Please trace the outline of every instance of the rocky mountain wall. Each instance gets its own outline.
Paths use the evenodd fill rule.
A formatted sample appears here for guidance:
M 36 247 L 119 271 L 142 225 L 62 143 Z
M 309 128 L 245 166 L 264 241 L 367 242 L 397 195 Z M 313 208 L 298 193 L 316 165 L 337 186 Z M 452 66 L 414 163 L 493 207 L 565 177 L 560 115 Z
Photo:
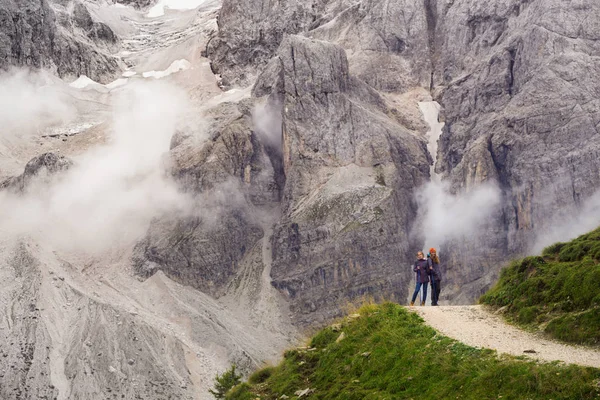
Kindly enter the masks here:
M 298 36 L 285 36 L 274 62 L 280 68 L 258 78 L 260 82 L 282 80 L 270 94 L 282 108 L 283 161 L 285 168 L 286 182 L 282 207 L 283 215 L 277 224 L 273 236 L 273 285 L 289 296 L 293 308 L 303 323 L 314 322 L 315 318 L 332 318 L 345 302 L 364 295 L 400 300 L 406 297 L 407 278 L 399 261 L 409 257 L 410 250 L 408 233 L 417 209 L 411 192 L 428 179 L 429 161 L 424 141 L 389 117 L 384 102 L 375 91 L 349 73 L 348 61 L 343 50 L 335 45 Z
M 494 0 L 489 2 L 440 0 L 278 1 L 225 0 L 219 14 L 218 31 L 208 42 L 206 53 L 223 87 L 252 86 L 252 97 L 236 102 L 225 102 L 207 110 L 210 140 L 200 143 L 182 133 L 174 139 L 170 153 L 171 173 L 204 211 L 158 219 L 134 250 L 134 270 L 145 279 L 160 271 L 175 280 L 219 297 L 226 296 L 245 269 L 259 262 L 270 273 L 273 285 L 288 298 L 299 323 L 306 324 L 335 315 L 341 304 L 365 294 L 404 300 L 411 274 L 407 265 L 424 239 L 412 235 L 419 211 L 415 196 L 429 179 L 429 164 L 436 158 L 435 172 L 449 185 L 448 196 L 471 192 L 484 183 L 495 183 L 502 192 L 501 206 L 478 232 L 438 244 L 447 268 L 444 296 L 449 302 L 470 303 L 493 283 L 504 261 L 529 251 L 544 232 L 579 211 L 595 193 L 600 179 L 598 122 L 600 118 L 597 82 L 600 28 L 596 22 L 600 7 L 591 1 Z M 46 66 L 62 76 L 83 73 L 98 81 L 107 80 L 117 63 L 108 55 L 119 40 L 105 25 L 93 20 L 83 3 L 70 1 L 28 3 L 20 8 L 11 0 L 1 0 L 0 46 L 3 65 Z M 445 124 L 436 155 L 427 153 L 424 123 L 415 113 L 417 101 L 426 99 L 428 93 L 441 104 Z M 262 107 L 270 114 L 269 133 L 261 132 L 257 110 Z M 258 253 L 267 240 L 271 246 L 269 269 Z
M 442 108 L 441 117 L 446 123 L 439 145 L 436 170 L 451 185 L 449 194 L 469 193 L 484 182 L 498 184 L 502 193 L 501 206 L 478 233 L 441 244 L 448 270 L 445 294 L 451 302 L 471 303 L 493 283 L 503 262 L 529 251 L 548 228 L 576 213 L 596 191 L 600 174 L 598 162 L 598 86 L 596 82 L 599 28 L 595 21 L 600 8 L 592 1 L 495 0 L 490 2 L 438 0 L 378 2 L 374 1 L 328 2 L 317 5 L 289 3 L 274 8 L 258 7 L 250 12 L 251 2 L 225 0 L 219 22 L 219 32 L 208 47 L 214 69 L 226 78 L 225 84 L 248 82 L 256 69 L 265 71 L 254 88 L 260 94 L 271 84 L 280 88 L 277 101 L 285 104 L 283 142 L 286 170 L 284 208 L 287 213 L 308 202 L 326 179 L 320 173 L 324 159 L 345 159 L 348 149 L 331 131 L 344 135 L 345 114 L 332 106 L 345 107 L 339 96 L 340 87 L 348 88 L 359 80 L 371 87 L 366 92 L 401 94 L 418 87 L 429 89 Z M 313 53 L 300 53 L 284 39 L 289 32 L 337 44 L 347 52 L 347 70 L 328 59 L 324 62 Z M 298 123 L 295 119 L 296 104 L 307 84 L 295 88 L 284 57 L 302 63 L 306 58 L 310 72 L 304 82 L 314 82 L 317 89 L 312 101 L 301 100 L 311 117 Z M 281 289 L 296 293 L 309 286 L 306 281 L 324 281 L 311 270 L 286 259 L 287 275 L 296 275 L 294 288 L 283 285 Z M 283 245 L 297 250 L 302 225 L 288 225 L 286 234 L 274 233 Z M 336 240 L 319 222 L 321 236 L 312 233 L 310 238 L 335 247 Z M 337 77 L 323 88 L 325 95 L 320 92 L 320 68 L 330 68 Z M 313 268 L 323 261 L 312 252 L 296 255 Z M 409 200 L 417 186 L 394 188 L 394 195 Z M 321 305 L 311 305 L 318 296 L 308 295 L 304 309 L 320 309 Z M 301 173 L 292 166 L 297 155 L 309 172 Z M 345 290 L 350 292 L 362 286 L 358 279 L 352 279 Z M 367 134 L 377 142 L 377 128 L 370 126 Z M 405 218 L 398 224 L 399 230 L 411 228 Z M 360 235 L 362 242 L 371 240 L 370 234 Z M 360 251 L 367 258 L 374 252 L 364 249 Z M 273 53 L 279 61 L 266 62 Z
M 114 47 L 118 39 L 107 25 L 93 20 L 85 5 L 78 1 L 61 1 L 54 3 L 46 1 L 28 1 L 1 0 L 0 5 L 0 69 L 6 69 L 12 66 L 20 66 L 49 69 L 61 77 L 85 75 L 99 82 L 107 83 L 113 78 L 119 62 L 110 54 L 109 48 Z
M 484 244 L 470 237 L 446 247 L 451 257 L 450 276 L 455 275 L 452 294 L 456 301 L 472 301 L 492 283 L 500 265 L 516 255 L 528 252 L 540 234 L 558 223 L 565 223 L 577 215 L 585 202 L 596 192 L 600 177 L 598 122 L 600 113 L 598 98 L 600 88 L 594 79 L 600 67 L 594 60 L 600 55 L 599 28 L 595 21 L 600 12 L 600 7 L 593 2 L 498 1 L 494 2 L 466 2 L 441 4 L 438 31 L 438 66 L 435 73 L 439 100 L 444 108 L 445 128 L 440 140 L 437 171 L 450 181 L 454 191 L 469 191 L 483 181 L 496 181 L 503 192 L 503 206 L 496 216 L 495 222 L 486 229 Z M 460 276 L 465 274 L 480 277 L 484 280 L 474 283 L 474 290 L 466 291 L 460 287 Z M 459 18 L 466 20 L 466 24 L 454 23 Z M 472 259 L 482 260 L 473 264 Z
M 278 50 L 254 85 L 251 98 L 235 105 L 224 103 L 209 111 L 211 139 L 197 147 L 191 139 L 180 141 L 171 151 L 174 175 L 184 187 L 214 206 L 215 223 L 204 217 L 194 222 L 188 217 L 154 224 L 146 238 L 138 245 L 134 258 L 137 272 L 146 278 L 160 269 L 173 279 L 218 296 L 226 295 L 241 272 L 252 259 L 259 241 L 270 241 L 270 267 L 271 284 L 287 297 L 296 323 L 304 325 L 336 316 L 343 304 L 365 295 L 400 300 L 406 297 L 409 275 L 400 261 L 408 258 L 411 251 L 409 232 L 417 211 L 412 192 L 428 180 L 431 159 L 426 151 L 426 143 L 417 133 L 404 127 L 379 93 L 351 73 L 345 51 L 336 44 L 295 35 L 285 35 Z M 264 133 L 256 120 L 259 107 L 268 110 L 271 122 Z M 216 201 L 223 187 L 229 194 L 229 202 Z M 272 235 L 263 236 L 273 223 Z

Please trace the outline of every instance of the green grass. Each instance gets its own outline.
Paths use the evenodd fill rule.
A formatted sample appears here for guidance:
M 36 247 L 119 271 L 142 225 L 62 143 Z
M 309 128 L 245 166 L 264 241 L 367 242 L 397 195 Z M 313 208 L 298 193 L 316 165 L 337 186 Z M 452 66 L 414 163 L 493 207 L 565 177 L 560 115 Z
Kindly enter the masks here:
M 247 383 L 237 387 L 228 394 L 227 399 L 279 399 L 283 394 L 295 400 L 294 392 L 308 388 L 314 389 L 309 399 L 338 399 L 351 400 L 374 399 L 536 399 L 598 399 L 600 395 L 600 370 L 556 363 L 540 364 L 508 356 L 498 357 L 494 351 L 473 348 L 443 336 L 424 324 L 420 317 L 395 304 L 386 303 L 381 305 L 366 305 L 359 310 L 360 317 L 343 321 L 339 331 L 332 326 L 321 330 L 312 338 L 309 349 L 296 349 L 287 351 L 282 362 L 277 366 L 255 372 Z M 336 342 L 342 331 L 346 337 Z
M 541 331 L 554 338 L 567 342 L 596 346 L 600 344 L 600 228 L 568 243 L 557 243 L 543 250 L 542 256 L 530 257 L 515 261 L 507 268 L 503 270 L 496 286 L 480 298 L 480 302 L 496 307 L 506 307 L 505 316 L 522 326 Z

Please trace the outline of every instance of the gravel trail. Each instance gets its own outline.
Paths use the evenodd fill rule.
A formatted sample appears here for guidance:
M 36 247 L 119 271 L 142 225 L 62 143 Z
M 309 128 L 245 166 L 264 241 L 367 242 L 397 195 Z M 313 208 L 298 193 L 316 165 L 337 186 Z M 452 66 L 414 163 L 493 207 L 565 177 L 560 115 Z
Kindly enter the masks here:
M 482 306 L 462 306 L 414 307 L 410 309 L 419 314 L 429 325 L 445 335 L 471 346 L 494 349 L 500 353 L 505 353 L 518 356 L 526 356 L 543 361 L 561 361 L 568 363 L 600 368 L 600 350 L 578 346 L 568 345 L 544 339 L 534 334 L 519 329 L 506 323 L 501 317 L 485 310 Z

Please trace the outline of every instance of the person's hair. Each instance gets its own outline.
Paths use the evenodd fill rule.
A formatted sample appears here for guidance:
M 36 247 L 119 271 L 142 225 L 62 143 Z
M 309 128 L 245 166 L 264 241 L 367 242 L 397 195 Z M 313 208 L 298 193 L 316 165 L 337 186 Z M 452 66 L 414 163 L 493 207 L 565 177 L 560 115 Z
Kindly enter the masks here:
M 431 255 L 432 261 L 437 264 L 439 264 L 439 259 L 436 253 L 432 254 Z

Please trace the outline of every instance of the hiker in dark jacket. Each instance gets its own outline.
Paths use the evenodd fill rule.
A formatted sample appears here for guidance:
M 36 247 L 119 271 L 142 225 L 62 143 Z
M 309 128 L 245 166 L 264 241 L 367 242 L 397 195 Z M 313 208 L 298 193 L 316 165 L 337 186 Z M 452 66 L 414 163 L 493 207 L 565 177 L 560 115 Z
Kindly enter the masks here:
M 421 306 L 425 305 L 427 294 L 427 284 L 429 281 L 429 269 L 430 263 L 425 257 L 423 252 L 419 251 L 417 254 L 417 259 L 413 266 L 413 270 L 416 274 L 417 278 L 416 287 L 409 306 L 413 306 L 417 296 L 421 287 L 423 287 L 423 296 L 421 300 Z
M 430 248 L 429 252 L 430 260 L 431 260 L 429 268 L 430 268 L 431 281 L 432 291 L 432 306 L 438 306 L 438 302 L 441 290 L 442 271 L 441 270 L 439 258 L 435 248 Z

